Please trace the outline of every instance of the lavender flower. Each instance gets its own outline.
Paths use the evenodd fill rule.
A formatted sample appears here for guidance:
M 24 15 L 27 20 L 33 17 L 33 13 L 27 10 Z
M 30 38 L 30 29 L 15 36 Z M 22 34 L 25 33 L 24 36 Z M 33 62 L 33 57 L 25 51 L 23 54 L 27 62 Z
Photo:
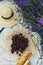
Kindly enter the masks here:
M 31 8 L 32 13 L 36 12 L 35 11 L 35 7 L 33 5 Z
M 28 0 L 20 0 L 16 2 L 18 5 L 22 6 L 26 6 L 28 2 Z
M 43 0 L 40 0 L 40 3 L 42 7 L 43 5 Z
M 42 28 L 39 24 L 34 24 L 32 27 L 32 31 L 35 32 L 35 31 L 40 32 L 38 31 L 43 30 L 43 26 Z
M 22 10 L 18 8 L 16 8 L 16 12 L 21 13 L 22 13 Z
M 38 22 L 42 24 L 43 24 L 43 18 L 37 18 Z
M 24 17 L 26 19 L 27 22 L 26 23 L 28 22 L 29 25 L 26 27 L 32 30 L 33 32 L 38 32 L 43 39 L 43 18 L 40 18 L 43 17 L 43 0 L 14 0 L 21 8 L 22 9 L 22 13 L 23 13 Z M 21 12 L 19 9 L 16 10 L 17 12 Z M 32 28 L 29 26 L 31 24 L 32 25 Z M 31 23 L 29 24 L 29 23 Z
M 26 2 L 28 2 L 28 0 L 19 0 L 21 3 Z
M 41 16 L 40 12 L 38 10 L 37 14 L 40 16 Z
M 28 2 L 28 0 L 19 0 L 23 2 Z

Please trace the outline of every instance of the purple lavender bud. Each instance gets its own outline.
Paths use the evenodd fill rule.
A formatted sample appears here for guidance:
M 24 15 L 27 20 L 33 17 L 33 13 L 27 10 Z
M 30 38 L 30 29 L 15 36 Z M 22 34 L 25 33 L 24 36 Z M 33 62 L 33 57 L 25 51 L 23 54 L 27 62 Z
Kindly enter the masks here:
M 20 0 L 18 1 L 24 2 L 28 2 L 28 0 Z
M 16 8 L 16 12 L 17 12 L 20 13 L 18 12 L 22 13 L 22 10 L 18 8 Z
M 34 14 L 35 10 L 35 7 L 33 6 L 32 5 L 31 10 Z
M 43 29 L 43 27 L 42 27 L 38 24 L 36 24 L 32 26 L 32 30 L 33 32 L 37 31 L 37 32 Z
M 43 29 L 43 27 L 40 26 L 42 25 L 37 24 L 37 27 L 36 27 L 39 31 Z
M 43 18 L 37 18 L 38 22 L 42 24 L 43 24 Z
M 43 5 L 43 0 L 40 0 L 40 3 L 42 7 Z
M 36 32 L 36 30 L 32 28 L 31 30 L 34 32 Z
M 42 15 L 40 14 L 38 10 L 37 14 L 40 16 Z
M 28 0 L 18 0 L 20 1 L 17 2 L 15 3 L 21 6 L 27 6 Z

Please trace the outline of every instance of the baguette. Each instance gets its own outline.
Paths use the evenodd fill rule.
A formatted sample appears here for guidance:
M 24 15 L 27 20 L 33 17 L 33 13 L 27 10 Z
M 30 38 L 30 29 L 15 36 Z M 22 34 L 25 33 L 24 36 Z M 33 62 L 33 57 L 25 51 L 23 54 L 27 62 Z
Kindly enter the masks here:
M 30 61 L 27 60 L 24 64 L 25 65 L 30 65 Z
M 24 63 L 27 59 L 32 53 L 33 52 L 25 52 L 21 58 L 19 60 L 17 64 L 18 65 L 23 65 Z

